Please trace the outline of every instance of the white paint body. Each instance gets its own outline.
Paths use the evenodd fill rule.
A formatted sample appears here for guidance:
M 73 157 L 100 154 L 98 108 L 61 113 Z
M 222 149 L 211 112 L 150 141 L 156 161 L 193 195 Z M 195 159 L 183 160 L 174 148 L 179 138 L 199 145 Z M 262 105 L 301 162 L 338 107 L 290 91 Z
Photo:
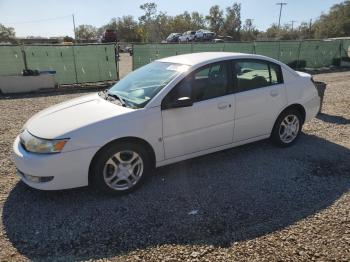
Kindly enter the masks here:
M 29 186 L 40 189 L 49 190 L 65 189 L 89 185 L 88 172 L 91 161 L 99 149 L 108 143 L 117 139 L 129 137 L 134 137 L 144 140 L 153 148 L 157 167 L 221 150 L 267 138 L 270 136 L 274 124 L 278 116 L 284 109 L 293 104 L 297 104 L 303 106 L 306 112 L 305 121 L 308 121 L 318 113 L 320 100 L 309 74 L 296 72 L 287 66 L 275 60 L 263 56 L 233 53 L 197 53 L 166 58 L 157 61 L 185 64 L 190 66 L 189 70 L 181 74 L 174 79 L 165 87 L 142 109 L 132 109 L 116 105 L 105 100 L 97 94 L 93 94 L 74 99 L 54 106 L 44 110 L 33 116 L 24 126 L 31 134 L 38 137 L 48 139 L 70 138 L 62 152 L 57 154 L 35 154 L 25 151 L 19 142 L 19 137 L 15 141 L 13 146 L 15 166 L 23 173 L 36 176 L 54 176 L 53 181 L 41 183 L 33 183 L 22 178 Z M 162 110 L 161 103 L 164 97 L 189 73 L 205 65 L 220 61 L 248 58 L 258 59 L 272 62 L 281 66 L 284 80 L 283 84 L 265 87 L 231 94 L 194 103 L 191 107 L 178 108 Z

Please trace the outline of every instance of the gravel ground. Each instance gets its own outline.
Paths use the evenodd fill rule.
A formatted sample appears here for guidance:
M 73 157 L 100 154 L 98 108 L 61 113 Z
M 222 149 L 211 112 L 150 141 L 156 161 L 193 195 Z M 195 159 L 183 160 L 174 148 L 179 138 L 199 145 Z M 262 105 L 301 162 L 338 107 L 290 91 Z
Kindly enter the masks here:
M 109 197 L 100 195 L 87 188 L 54 192 L 43 192 L 27 188 L 15 175 L 15 168 L 10 159 L 12 142 L 26 120 L 33 114 L 50 105 L 81 95 L 84 91 L 60 93 L 25 95 L 0 98 L 0 261 L 43 260 L 71 261 L 75 260 L 158 261 L 350 261 L 350 99 L 350 72 L 319 74 L 314 78 L 328 83 L 323 114 L 304 126 L 303 134 L 297 144 L 290 148 L 282 149 L 273 147 L 267 140 L 159 168 L 144 186 L 132 194 L 121 197 Z
M 120 78 L 122 78 L 126 75 L 131 71 L 132 71 L 132 56 L 131 56 L 127 53 L 120 53 L 119 70 Z

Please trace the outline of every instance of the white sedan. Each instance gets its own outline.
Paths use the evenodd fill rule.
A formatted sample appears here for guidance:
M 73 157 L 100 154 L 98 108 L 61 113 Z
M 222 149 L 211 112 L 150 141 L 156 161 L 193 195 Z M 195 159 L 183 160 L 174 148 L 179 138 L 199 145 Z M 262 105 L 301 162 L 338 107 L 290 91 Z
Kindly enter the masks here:
M 267 57 L 255 55 L 221 52 L 189 54 L 165 58 L 151 63 L 129 74 L 107 91 L 81 97 L 53 106 L 34 115 L 25 125 L 13 145 L 14 159 L 19 175 L 25 183 L 34 188 L 46 190 L 57 190 L 91 185 L 103 191 L 120 194 L 132 191 L 142 184 L 153 168 L 263 139 L 269 138 L 277 145 L 283 147 L 292 145 L 297 139 L 305 122 L 313 118 L 319 110 L 320 99 L 310 75 L 295 71 L 282 63 Z

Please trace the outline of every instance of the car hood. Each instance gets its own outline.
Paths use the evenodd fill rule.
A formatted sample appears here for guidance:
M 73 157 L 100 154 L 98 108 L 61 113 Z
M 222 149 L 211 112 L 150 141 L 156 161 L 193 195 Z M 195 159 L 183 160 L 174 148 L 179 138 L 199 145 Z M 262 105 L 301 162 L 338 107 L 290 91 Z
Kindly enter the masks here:
M 79 97 L 50 107 L 38 113 L 28 120 L 24 127 L 32 134 L 37 137 L 49 139 L 58 138 L 64 138 L 66 134 L 75 130 L 98 122 L 134 111 L 134 109 L 132 109 L 120 106 L 105 100 L 96 93 L 90 95 Z

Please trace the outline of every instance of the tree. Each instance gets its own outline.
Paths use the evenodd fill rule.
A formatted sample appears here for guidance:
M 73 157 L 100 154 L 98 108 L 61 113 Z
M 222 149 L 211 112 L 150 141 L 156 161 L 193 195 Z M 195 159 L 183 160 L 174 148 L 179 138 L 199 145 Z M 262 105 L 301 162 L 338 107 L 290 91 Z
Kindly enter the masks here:
M 243 24 L 243 29 L 241 32 L 241 40 L 244 41 L 252 41 L 256 40 L 259 33 L 259 32 L 255 27 L 253 24 L 253 20 L 251 19 L 246 19 L 245 22 L 244 26 Z
M 157 12 L 157 5 L 153 2 L 149 3 L 146 3 L 140 6 L 141 7 L 139 8 L 145 12 L 145 14 L 139 18 L 140 22 L 142 23 L 146 23 L 150 21 L 154 20 Z
M 133 17 L 129 15 L 130 16 L 123 16 L 122 18 L 118 18 L 116 27 L 118 38 L 119 41 L 130 42 L 135 42 L 140 40 L 140 38 L 138 34 L 138 24 L 134 19 Z
M 0 24 L 0 42 L 4 42 L 11 41 L 15 38 L 15 32 L 14 28 L 10 27 L 6 27 L 2 24 Z
M 209 15 L 205 17 L 208 22 L 210 30 L 216 33 L 217 35 L 221 33 L 222 27 L 224 23 L 223 14 L 223 12 L 218 5 L 215 5 L 211 7 L 209 11 Z
M 159 42 L 164 39 L 171 33 L 173 32 L 171 27 L 170 26 L 170 22 L 171 18 L 164 12 L 159 12 L 156 17 L 155 24 L 155 32 L 157 35 L 155 38 L 155 40 Z
M 302 22 L 298 28 L 293 30 L 292 29 L 291 24 L 286 24 L 282 26 L 281 26 L 279 30 L 277 24 L 272 24 L 271 27 L 266 30 L 266 32 L 260 32 L 258 36 L 259 40 L 267 40 L 271 39 L 276 40 L 299 40 L 307 38 L 310 38 L 310 32 L 308 23 L 304 22 Z
M 104 25 L 97 29 L 97 37 L 100 38 L 101 38 L 104 32 L 108 29 L 113 30 L 117 30 L 117 18 L 113 18 L 105 25 Z
M 235 3 L 230 7 L 226 7 L 226 16 L 224 21 L 223 30 L 225 34 L 233 37 L 233 40 L 239 41 L 240 40 L 241 22 L 241 4 Z
M 206 28 L 206 22 L 204 16 L 197 12 L 192 12 L 191 15 L 191 23 L 194 30 L 197 30 Z
M 116 18 L 112 18 L 109 23 L 99 28 L 97 33 L 100 38 L 106 30 L 116 30 L 117 34 L 118 41 L 123 42 L 136 42 L 141 41 L 141 37 L 142 33 L 140 30 L 140 27 L 137 21 L 131 15 L 127 15 L 120 18 L 121 17 Z
M 342 3 L 333 5 L 330 10 L 329 14 L 322 14 L 319 20 L 316 21 L 312 27 L 314 31 L 314 37 L 318 38 L 341 37 L 350 36 L 350 1 L 348 0 Z
M 243 26 L 243 30 L 246 31 L 251 31 L 255 28 L 253 24 L 253 20 L 251 19 L 247 19 L 246 18 L 245 23 Z
M 169 33 L 173 32 L 182 33 L 184 32 L 192 29 L 191 21 L 191 17 L 188 12 L 184 12 L 183 14 L 177 15 L 174 17 L 169 17 L 168 25 L 169 29 Z
M 156 40 L 160 37 L 158 35 L 157 37 L 156 27 L 159 27 L 156 23 L 157 9 L 157 5 L 153 2 L 149 3 L 146 3 L 140 6 L 140 9 L 144 11 L 144 15 L 140 16 L 139 19 L 140 26 L 142 27 L 142 32 L 145 34 L 141 36 L 143 40 L 149 42 L 158 41 Z
M 274 23 L 275 24 L 270 25 L 272 26 L 266 30 L 266 37 L 269 39 L 276 39 L 278 36 L 279 33 L 278 29 L 279 31 L 278 25 Z
M 91 25 L 79 25 L 76 29 L 75 31 L 77 39 L 86 40 L 91 40 L 96 39 L 98 34 L 97 33 L 97 28 Z
M 308 39 L 313 38 L 314 33 L 311 27 L 311 32 L 310 29 L 309 23 L 305 22 L 302 22 L 298 28 L 298 38 L 301 39 Z

